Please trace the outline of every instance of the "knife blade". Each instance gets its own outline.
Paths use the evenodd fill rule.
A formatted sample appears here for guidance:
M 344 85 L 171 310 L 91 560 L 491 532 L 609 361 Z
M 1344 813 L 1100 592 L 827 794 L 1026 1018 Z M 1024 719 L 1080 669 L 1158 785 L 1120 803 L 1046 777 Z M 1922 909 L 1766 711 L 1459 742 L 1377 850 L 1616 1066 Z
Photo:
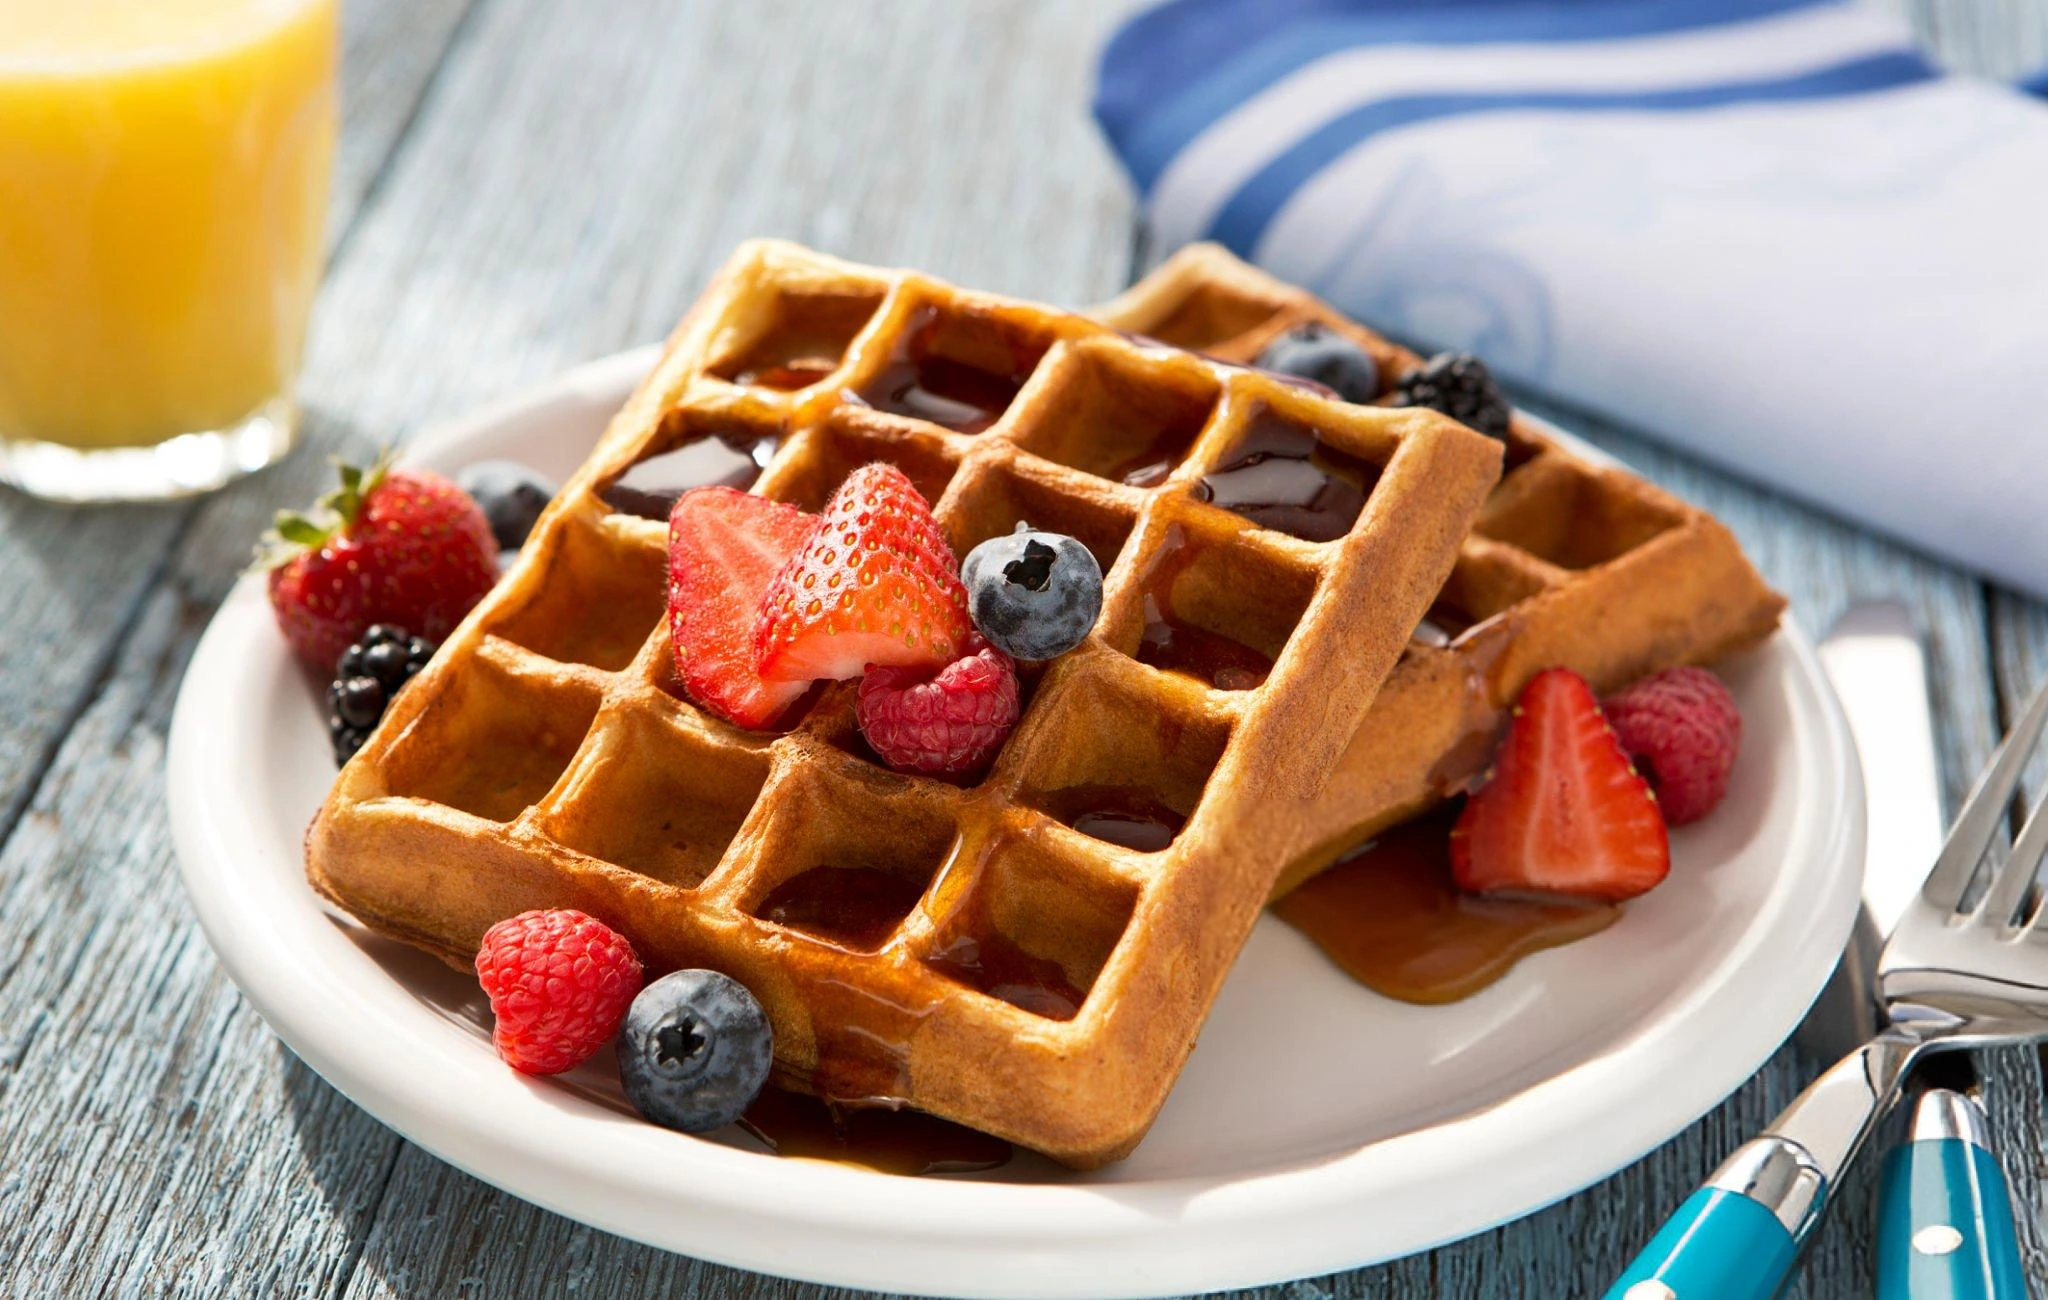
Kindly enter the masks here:
M 1861 910 L 1838 968 L 1797 1032 L 1798 1042 L 1821 1060 L 1835 1061 L 1865 1041 L 1876 1030 L 1875 966 L 1883 941 L 1916 892 L 1940 850 L 1945 828 L 1923 650 L 1909 611 L 1894 601 L 1862 603 L 1845 612 L 1819 646 L 1819 658 L 1842 706 L 1858 750 L 1866 789 L 1867 831 Z

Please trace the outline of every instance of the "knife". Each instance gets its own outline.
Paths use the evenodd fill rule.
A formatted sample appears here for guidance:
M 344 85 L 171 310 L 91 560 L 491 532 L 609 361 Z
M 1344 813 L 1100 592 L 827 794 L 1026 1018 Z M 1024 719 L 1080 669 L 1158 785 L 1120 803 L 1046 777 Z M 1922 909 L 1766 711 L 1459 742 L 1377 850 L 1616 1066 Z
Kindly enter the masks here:
M 1976 1075 L 1968 1051 L 1935 1057 L 1918 1068 L 1921 1091 L 1907 1139 L 1886 1156 L 1880 1187 L 1877 1246 L 1878 1300 L 2027 1300 L 2027 1287 L 2007 1184 L 1990 1142 L 1988 1122 L 1976 1098 Z
M 1862 907 L 1836 973 L 1798 1032 L 1803 1046 L 1832 1061 L 1864 1041 L 1875 1028 L 1874 968 L 1882 944 L 1940 849 L 1943 825 L 1924 656 L 1908 611 L 1894 602 L 1857 605 L 1844 614 L 1819 648 L 1820 659 L 1849 721 L 1864 772 L 1868 825 Z M 1922 1089 L 1908 1139 L 1888 1154 L 1880 1185 L 1877 1258 L 1880 1300 L 2025 1300 L 2026 1292 L 2008 1188 L 1989 1143 L 1989 1126 L 1975 1098 L 1976 1074 L 1969 1053 L 1956 1053 L 1921 1066 Z
M 1924 656 L 1910 613 L 1895 601 L 1858 604 L 1844 613 L 1819 647 L 1819 657 L 1847 718 L 1859 755 L 1866 789 L 1867 827 L 1862 907 L 1835 973 L 1797 1031 L 1798 1042 L 1818 1059 L 1833 1063 L 1864 1043 L 1876 1029 L 1875 965 L 1885 937 L 1912 899 L 1940 851 L 1945 831 Z

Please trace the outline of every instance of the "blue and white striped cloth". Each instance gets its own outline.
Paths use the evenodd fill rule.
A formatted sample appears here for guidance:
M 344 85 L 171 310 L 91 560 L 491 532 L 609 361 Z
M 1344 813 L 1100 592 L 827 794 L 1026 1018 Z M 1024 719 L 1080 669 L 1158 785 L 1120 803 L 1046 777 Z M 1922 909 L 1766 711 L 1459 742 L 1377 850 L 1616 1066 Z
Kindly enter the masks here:
M 1096 110 L 1164 247 L 1212 237 L 1361 318 L 1427 348 L 1468 349 L 1530 388 L 1605 414 L 2037 594 L 2048 594 L 2048 106 L 2014 88 L 1937 73 L 1894 20 L 1843 0 L 1170 0 L 1131 19 L 1105 50 Z

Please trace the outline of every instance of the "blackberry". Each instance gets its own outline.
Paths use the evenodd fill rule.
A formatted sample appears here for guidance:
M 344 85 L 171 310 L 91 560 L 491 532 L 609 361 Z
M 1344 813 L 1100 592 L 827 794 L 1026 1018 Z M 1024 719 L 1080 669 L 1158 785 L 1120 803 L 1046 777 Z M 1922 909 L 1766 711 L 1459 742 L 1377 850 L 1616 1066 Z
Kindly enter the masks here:
M 337 765 L 345 764 L 368 739 L 396 692 L 425 666 L 437 648 L 434 643 L 392 625 L 380 624 L 367 628 L 360 641 L 347 647 L 337 659 L 335 678 L 329 684 L 326 697 L 328 731 Z
M 1426 407 L 1441 412 L 1488 436 L 1505 440 L 1512 409 L 1483 362 L 1467 353 L 1439 353 L 1398 380 L 1394 389 L 1395 405 Z

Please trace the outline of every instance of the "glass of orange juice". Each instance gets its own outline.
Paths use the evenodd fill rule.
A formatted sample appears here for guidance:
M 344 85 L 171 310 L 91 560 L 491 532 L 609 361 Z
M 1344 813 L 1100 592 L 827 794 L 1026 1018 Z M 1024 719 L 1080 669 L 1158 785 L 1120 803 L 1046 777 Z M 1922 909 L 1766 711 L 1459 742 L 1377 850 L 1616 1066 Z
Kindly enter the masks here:
M 0 0 L 0 479 L 38 496 L 75 501 L 152 499 L 207 490 L 273 462 L 290 447 L 297 419 L 291 393 L 321 263 L 327 186 L 336 130 L 337 0 Z

